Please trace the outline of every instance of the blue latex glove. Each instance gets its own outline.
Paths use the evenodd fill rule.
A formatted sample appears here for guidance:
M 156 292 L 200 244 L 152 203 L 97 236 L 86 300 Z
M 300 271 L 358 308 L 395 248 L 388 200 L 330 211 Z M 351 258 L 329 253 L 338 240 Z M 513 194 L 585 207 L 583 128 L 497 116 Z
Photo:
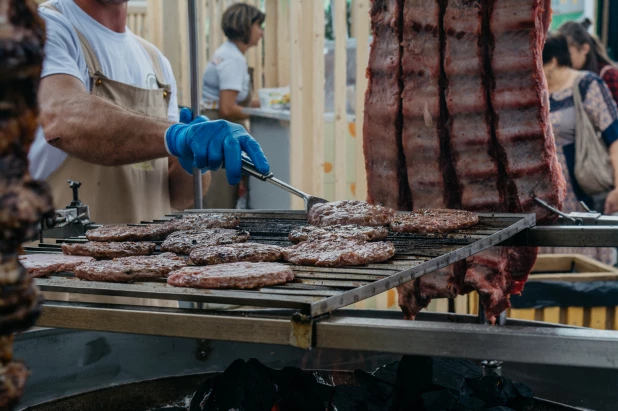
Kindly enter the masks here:
M 179 122 L 183 124 L 191 124 L 203 122 L 210 120 L 205 116 L 201 115 L 192 120 L 193 117 L 191 109 L 184 107 L 180 109 Z M 193 159 L 187 158 L 178 158 L 179 162 L 185 171 L 192 175 L 193 173 L 194 162 Z M 206 173 L 208 169 L 203 167 L 200 171 L 202 175 Z
M 267 174 L 270 170 L 269 164 L 260 146 L 246 131 L 242 126 L 222 120 L 210 121 L 205 117 L 199 116 L 189 124 L 175 124 L 168 129 L 165 135 L 166 145 L 169 153 L 178 157 L 182 166 L 187 172 L 192 173 L 192 166 L 205 170 L 219 170 L 225 161 L 227 179 L 229 184 L 239 184 L 241 177 L 241 152 L 245 151 L 260 172 Z M 181 121 L 189 121 L 191 117 L 191 110 L 182 108 L 180 115 Z

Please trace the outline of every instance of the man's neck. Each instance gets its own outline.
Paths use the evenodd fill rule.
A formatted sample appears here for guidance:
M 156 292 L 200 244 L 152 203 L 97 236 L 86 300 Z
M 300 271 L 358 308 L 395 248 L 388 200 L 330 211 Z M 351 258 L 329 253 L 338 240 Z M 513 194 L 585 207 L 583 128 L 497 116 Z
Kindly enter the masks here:
M 126 29 L 127 15 L 127 3 L 115 4 L 105 4 L 95 0 L 73 0 L 77 5 L 92 18 L 105 27 L 117 33 L 124 33 Z

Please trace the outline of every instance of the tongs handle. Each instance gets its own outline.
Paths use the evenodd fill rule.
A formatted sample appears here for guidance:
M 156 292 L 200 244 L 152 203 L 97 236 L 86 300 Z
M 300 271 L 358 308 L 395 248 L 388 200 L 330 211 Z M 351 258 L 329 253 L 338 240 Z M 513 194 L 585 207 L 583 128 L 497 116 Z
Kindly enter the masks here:
M 263 181 L 266 181 L 284 190 L 301 198 L 307 202 L 309 195 L 282 181 L 274 177 L 274 174 L 271 172 L 267 174 L 263 174 L 256 169 L 252 160 L 244 153 L 242 153 L 242 172 L 246 174 L 257 178 Z
M 246 174 L 257 178 L 264 181 L 274 178 L 274 174 L 271 172 L 267 174 L 264 174 L 258 171 L 251 159 L 244 153 L 242 153 L 242 172 Z

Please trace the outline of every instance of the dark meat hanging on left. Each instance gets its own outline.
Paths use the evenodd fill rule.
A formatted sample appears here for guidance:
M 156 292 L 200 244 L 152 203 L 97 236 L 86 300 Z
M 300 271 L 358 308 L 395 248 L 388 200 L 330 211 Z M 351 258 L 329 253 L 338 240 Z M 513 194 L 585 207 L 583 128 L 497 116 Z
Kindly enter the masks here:
M 33 325 L 40 312 L 41 296 L 24 267 L 18 262 L 18 251 L 23 242 L 35 238 L 38 233 L 37 224 L 43 217 L 52 215 L 53 211 L 51 197 L 45 184 L 33 180 L 28 174 L 27 153 L 38 125 L 37 95 L 44 53 L 45 29 L 44 23 L 37 13 L 37 3 L 33 0 L 0 0 L 0 303 L 3 307 L 0 318 L 0 350 L 3 354 L 0 360 L 0 409 L 9 409 L 19 401 L 28 373 L 27 368 L 21 363 L 12 361 L 12 339 L 7 335 L 25 330 Z

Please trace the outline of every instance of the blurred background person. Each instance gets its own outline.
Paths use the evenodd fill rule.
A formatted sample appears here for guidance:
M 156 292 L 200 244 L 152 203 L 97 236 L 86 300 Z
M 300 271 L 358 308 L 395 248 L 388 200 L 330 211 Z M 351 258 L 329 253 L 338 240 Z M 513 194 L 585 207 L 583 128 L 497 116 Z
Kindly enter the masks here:
M 253 98 L 253 77 L 245 56 L 247 51 L 252 47 L 257 46 L 263 36 L 263 25 L 266 15 L 256 7 L 242 3 L 237 3 L 226 9 L 222 17 L 222 29 L 228 40 L 217 49 L 208 64 L 203 76 L 202 101 L 202 114 L 211 119 L 223 119 L 239 123 L 248 129 L 248 116 L 242 112 L 242 107 L 259 107 L 259 100 Z M 246 175 L 239 186 L 228 186 L 224 170 L 212 173 L 211 185 L 204 199 L 204 208 L 222 208 L 227 209 L 236 208 L 239 197 L 239 191 L 246 194 Z
M 573 69 L 580 70 L 589 71 L 596 74 L 604 80 L 608 87 L 614 99 L 618 104 L 618 69 L 609 57 L 605 48 L 596 36 L 590 34 L 587 30 L 591 23 L 587 18 L 583 23 L 580 23 L 572 21 L 564 23 L 559 29 L 560 33 L 566 36 L 569 46 L 569 50 Z
M 615 176 L 618 166 L 618 109 L 607 87 L 601 78 L 594 73 L 577 71 L 572 68 L 571 57 L 566 36 L 558 33 L 550 33 L 543 50 L 543 67 L 550 94 L 550 117 L 556 144 L 557 156 L 561 164 L 567 185 L 567 191 L 562 210 L 566 212 L 583 211 L 578 201 L 584 201 L 588 206 L 609 214 L 618 212 L 618 190 L 615 189 L 598 198 L 592 198 L 583 192 L 575 177 L 575 142 L 577 131 L 576 110 L 582 110 L 589 119 L 596 132 L 600 134 L 610 154 Z M 616 264 L 616 250 L 612 248 L 585 248 L 541 247 L 539 253 L 581 253 L 611 265 Z M 581 96 L 581 107 L 576 107 L 574 96 L 575 86 Z M 613 178 L 618 182 L 618 177 Z

